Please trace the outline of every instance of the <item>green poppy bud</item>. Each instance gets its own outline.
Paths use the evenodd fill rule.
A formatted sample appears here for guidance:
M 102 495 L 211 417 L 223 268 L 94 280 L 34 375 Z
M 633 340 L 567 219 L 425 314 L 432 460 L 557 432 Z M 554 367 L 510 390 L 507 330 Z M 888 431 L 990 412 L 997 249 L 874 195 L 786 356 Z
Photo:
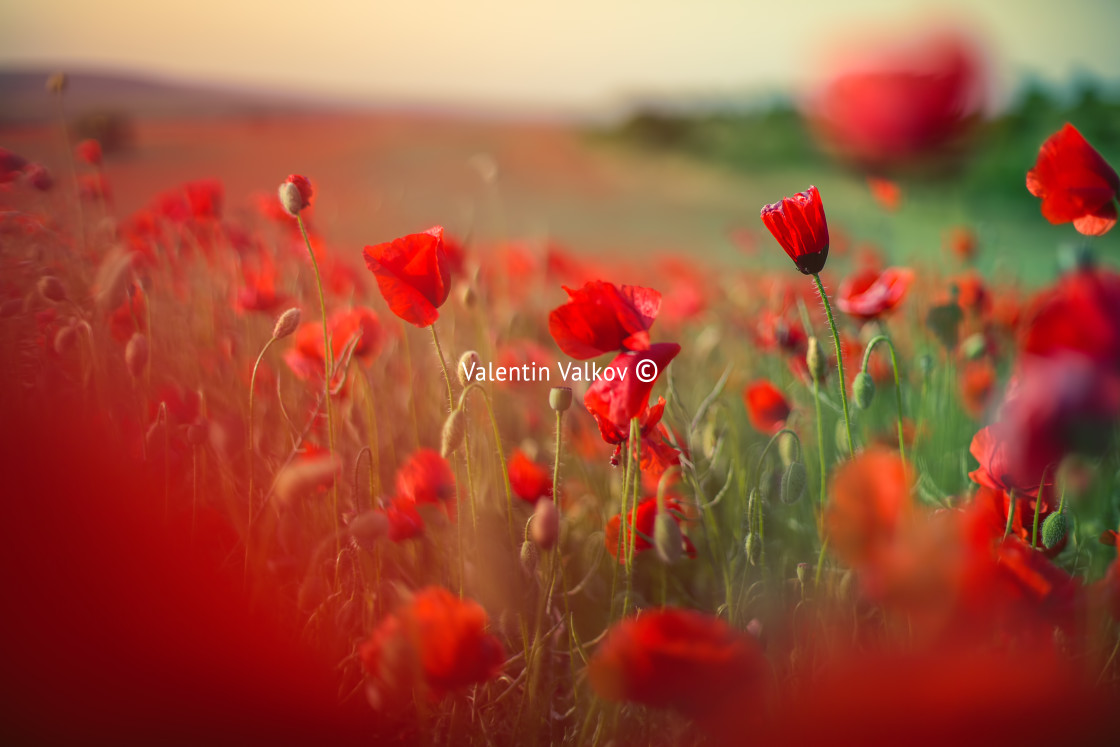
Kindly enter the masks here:
M 667 565 L 672 565 L 678 561 L 682 554 L 682 537 L 679 525 L 674 517 L 667 511 L 662 511 L 657 514 L 655 520 L 653 537 L 655 550 L 658 558 Z
M 1046 518 L 1042 525 L 1042 542 L 1045 547 L 1049 549 L 1055 547 L 1065 538 L 1067 531 L 1067 523 L 1064 512 L 1055 512 Z
M 871 377 L 865 369 L 857 373 L 852 386 L 853 396 L 858 406 L 862 409 L 867 409 L 873 400 L 875 392 L 875 386 Z
M 783 503 L 789 505 L 797 503 L 804 495 L 807 489 L 808 478 L 805 466 L 799 462 L 793 462 L 786 467 L 782 477 L 780 496 Z
M 825 355 L 819 339 L 814 336 L 810 336 L 808 341 L 808 345 L 806 355 L 806 363 L 813 380 L 817 382 L 822 382 L 826 379 L 827 370 L 825 364 Z

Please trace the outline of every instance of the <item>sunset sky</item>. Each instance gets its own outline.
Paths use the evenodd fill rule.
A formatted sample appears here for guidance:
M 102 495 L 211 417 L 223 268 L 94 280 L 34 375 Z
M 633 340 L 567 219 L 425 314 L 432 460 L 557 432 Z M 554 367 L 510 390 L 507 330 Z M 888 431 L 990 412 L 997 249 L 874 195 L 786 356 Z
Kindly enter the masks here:
M 684 3 L 677 0 L 417 0 L 413 2 L 334 0 L 194 0 L 178 3 L 155 3 L 135 0 L 5 2 L 0 28 L 0 68 L 55 66 L 144 73 L 190 81 L 245 85 L 352 100 L 579 110 L 608 106 L 630 96 L 684 92 L 712 95 L 786 89 L 807 82 L 823 65 L 826 50 L 866 33 L 955 21 L 989 48 L 994 79 L 1005 93 L 1027 75 L 1062 84 L 1084 71 L 1114 82 L 1120 78 L 1120 46 L 1114 40 L 1120 24 L 1120 3 L 1115 0 L 955 0 L 903 4 L 893 0 L 804 0 L 794 3 L 705 0 Z

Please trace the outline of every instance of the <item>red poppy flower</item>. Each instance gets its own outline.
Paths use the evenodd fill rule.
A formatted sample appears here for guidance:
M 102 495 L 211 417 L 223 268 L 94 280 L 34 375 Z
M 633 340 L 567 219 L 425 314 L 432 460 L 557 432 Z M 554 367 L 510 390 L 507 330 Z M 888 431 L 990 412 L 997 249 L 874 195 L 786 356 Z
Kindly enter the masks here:
M 761 683 L 766 671 L 765 659 L 755 638 L 749 634 L 731 628 L 723 619 L 695 611 L 662 607 L 622 621 L 613 627 L 589 663 L 590 682 L 598 694 L 607 700 L 635 702 L 658 708 L 672 708 L 694 718 L 702 718 L 730 701 L 746 705 L 748 698 Z
M 436 226 L 423 233 L 412 234 L 374 246 L 365 246 L 363 256 L 370 271 L 376 276 L 380 291 L 394 313 L 406 321 L 419 327 L 431 326 L 438 318 L 438 309 L 445 301 L 450 291 L 450 278 L 449 265 L 443 246 L 443 227 Z
M 91 139 L 84 139 L 75 146 L 75 155 L 79 160 L 92 166 L 100 166 L 102 162 L 102 150 L 101 145 L 97 140 Z
M 484 609 L 474 600 L 462 599 L 440 587 L 428 587 L 415 593 L 401 609 L 385 618 L 359 650 L 363 667 L 381 687 L 399 687 L 409 694 L 413 672 L 419 674 L 434 697 L 494 678 L 500 673 L 505 659 L 504 649 L 498 638 L 486 632 L 488 618 Z
M 881 272 L 871 269 L 861 271 L 847 278 L 841 283 L 837 296 L 836 302 L 839 309 L 850 315 L 863 320 L 875 318 L 897 307 L 903 300 L 914 278 L 914 271 L 907 268 L 887 268 Z
M 832 551 L 845 562 L 853 566 L 871 570 L 883 563 L 902 523 L 911 510 L 911 472 L 897 452 L 884 449 L 871 449 L 860 454 L 840 467 L 833 476 L 830 487 L 830 500 L 826 509 L 825 522 Z
M 605 541 L 608 552 L 621 563 L 625 563 L 625 558 L 618 555 L 621 530 L 624 553 L 629 550 L 631 523 L 636 533 L 634 539 L 634 552 L 637 553 L 654 548 L 651 540 L 654 535 L 657 510 L 656 498 L 651 496 L 643 499 L 636 508 L 628 512 L 625 526 L 623 528 L 621 514 L 611 517 L 607 522 L 605 529 Z M 680 514 L 682 510 L 680 502 L 674 498 L 666 498 L 665 506 L 677 524 L 681 524 Z M 696 549 L 687 536 L 682 536 L 683 550 L 690 557 L 696 557 Z
M 750 384 L 744 389 L 743 396 L 749 419 L 753 427 L 764 433 L 772 435 L 782 428 L 791 412 L 791 407 L 782 393 L 773 384 L 766 380 L 759 380 Z
M 646 351 L 621 353 L 601 372 L 601 377 L 590 386 L 584 398 L 585 407 L 595 417 L 607 443 L 618 443 L 628 437 L 631 420 L 643 414 L 647 409 L 650 394 L 657 377 L 681 350 L 677 343 L 655 343 Z M 657 418 L 660 419 L 660 410 L 656 406 Z
M 778 203 L 765 205 L 761 211 L 761 219 L 771 233 L 802 273 L 808 275 L 817 274 L 823 269 L 828 256 L 829 240 L 828 227 L 819 192 L 815 186 L 810 186 L 808 190 L 783 199 Z
M 647 350 L 650 345 L 648 331 L 660 311 L 661 294 L 649 288 L 624 285 L 619 288 L 606 281 L 589 281 L 579 290 L 564 287 L 570 298 L 569 302 L 553 310 L 549 316 L 549 330 L 557 344 L 568 356 L 583 360 L 617 350 Z
M 382 341 L 382 330 L 377 315 L 365 307 L 356 307 L 352 309 L 336 312 L 328 321 L 328 330 L 330 335 L 333 360 L 337 364 L 343 351 L 354 335 L 360 335 L 352 354 L 354 358 L 368 361 L 379 352 Z M 308 381 L 323 377 L 325 365 L 321 322 L 309 321 L 301 324 L 293 335 L 294 345 L 282 356 L 297 378 Z M 341 378 L 342 373 L 336 369 L 335 380 Z
M 239 309 L 249 311 L 272 312 L 288 300 L 286 294 L 276 292 L 275 286 L 277 275 L 275 266 L 271 260 L 264 255 L 259 269 L 253 269 L 247 266 L 243 271 L 245 285 L 237 291 L 235 306 Z
M 1073 223 L 1075 229 L 1082 234 L 1097 236 L 1107 233 L 1117 222 L 1116 200 L 1120 197 L 1120 176 L 1071 124 L 1066 123 L 1061 130 L 1049 137 L 1041 147 L 1035 167 L 1027 173 L 1026 185 L 1031 194 L 1042 199 L 1041 212 L 1051 224 Z
M 416 451 L 399 469 L 396 476 L 397 493 L 402 497 L 410 499 L 418 504 L 427 504 L 440 505 L 455 497 L 456 491 L 454 475 L 448 462 L 435 450 L 423 448 Z
M 1068 538 L 1064 538 L 1052 548 L 1043 548 L 1041 529 L 1043 523 L 1058 507 L 1053 485 L 1046 485 L 1038 498 L 1019 493 L 1015 493 L 1015 510 L 1012 520 L 1011 534 L 1029 546 L 1034 536 L 1035 513 L 1038 513 L 1039 534 L 1037 539 L 1036 548 L 1048 557 L 1055 557 L 1065 546 Z M 989 519 L 991 532 L 1001 535 L 1006 531 L 1008 514 L 1011 504 L 1011 494 L 986 486 L 981 486 L 973 498 L 973 502 L 978 510 Z
M 550 497 L 552 493 L 552 475 L 547 468 L 534 462 L 521 450 L 517 448 L 512 455 L 508 465 L 508 471 L 511 489 L 520 499 L 533 503 L 543 497 Z
M 1060 446 L 1043 450 L 1049 454 L 1043 458 L 1031 458 L 1023 441 L 1008 423 L 998 422 L 977 432 L 970 445 L 970 453 L 979 461 L 979 468 L 970 473 L 970 478 L 980 485 L 999 491 L 1015 491 L 1021 495 L 1036 496 L 1045 471 L 1047 480 L 1053 480 L 1053 468 L 1061 455 Z

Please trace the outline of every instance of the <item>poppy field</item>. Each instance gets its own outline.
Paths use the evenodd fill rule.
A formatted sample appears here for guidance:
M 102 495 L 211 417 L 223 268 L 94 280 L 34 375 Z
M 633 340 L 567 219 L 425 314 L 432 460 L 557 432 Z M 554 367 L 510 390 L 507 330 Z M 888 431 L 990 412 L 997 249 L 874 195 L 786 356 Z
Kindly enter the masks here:
M 1060 260 L 1023 283 L 1012 264 L 987 262 L 992 225 L 946 224 L 929 238 L 937 257 L 904 262 L 861 227 L 905 221 L 899 202 L 939 159 L 959 158 L 973 122 L 958 109 L 967 64 L 949 54 L 950 74 L 925 80 L 894 71 L 837 79 L 816 110 L 815 132 L 869 190 L 860 215 L 811 181 L 743 208 L 726 256 L 590 252 L 550 239 L 487 236 L 456 216 L 347 244 L 358 217 L 316 208 L 339 185 L 276 162 L 273 182 L 236 194 L 217 179 L 170 180 L 135 211 L 119 212 L 113 198 L 116 162 L 97 139 L 71 139 L 64 124 L 51 134 L 66 159 L 44 165 L 0 147 L 0 410 L 3 414 L 9 631 L 3 646 L 13 694 L 6 729 L 22 741 L 515 745 L 866 744 L 1102 744 L 1115 732 L 1120 693 L 1120 454 L 1120 272 L 1115 258 L 1120 152 L 1089 141 L 1076 120 L 1049 131 L 1006 188 L 1033 199 L 1032 221 L 1064 231 Z M 906 90 L 911 120 L 868 114 Z M 68 81 L 56 76 L 43 94 L 63 104 Z

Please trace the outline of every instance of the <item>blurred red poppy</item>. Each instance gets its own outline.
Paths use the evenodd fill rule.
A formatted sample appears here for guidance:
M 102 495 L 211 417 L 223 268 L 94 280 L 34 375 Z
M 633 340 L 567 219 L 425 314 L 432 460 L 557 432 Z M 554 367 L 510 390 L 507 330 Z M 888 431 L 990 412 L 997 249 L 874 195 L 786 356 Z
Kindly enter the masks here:
M 991 402 L 996 379 L 996 372 L 991 362 L 985 359 L 966 362 L 960 376 L 960 387 L 962 408 L 973 418 L 978 419 L 982 418 Z
M 732 628 L 720 618 L 694 611 L 675 608 L 663 608 L 648 611 L 622 621 L 613 627 L 589 663 L 589 677 L 594 690 L 606 700 L 635 702 L 658 708 L 671 708 L 691 717 L 701 719 L 732 701 L 739 707 L 750 708 L 749 698 L 762 683 L 767 667 L 761 650 L 753 635 Z
M 948 232 L 945 239 L 945 244 L 949 251 L 959 259 L 966 262 L 971 260 L 975 257 L 977 250 L 977 240 L 975 235 L 967 226 L 957 226 Z
M 1030 303 L 1025 313 L 1025 323 L 1021 331 L 1020 346 L 1023 353 L 1043 357 L 1052 357 L 1064 352 L 1075 352 L 1102 366 L 1120 372 L 1120 274 L 1104 270 L 1081 270 L 1063 276 L 1054 286 L 1039 293 Z
M 425 524 L 416 507 L 415 502 L 411 497 L 397 497 L 393 498 L 387 502 L 384 508 L 385 515 L 388 520 L 388 538 L 393 542 L 398 542 L 416 537 L 423 533 Z
M 93 166 L 100 166 L 102 162 L 102 150 L 101 145 L 97 140 L 91 139 L 86 139 L 79 142 L 75 147 L 75 155 L 80 161 Z
M 767 380 L 759 380 L 750 384 L 744 389 L 743 397 L 749 419 L 754 428 L 771 436 L 783 427 L 791 412 L 791 408 L 783 393 Z
M 622 514 L 615 515 L 607 521 L 605 529 L 605 542 L 608 552 L 621 563 L 625 563 L 625 558 L 618 555 L 620 540 L 620 531 L 624 555 L 629 549 L 631 524 L 636 532 L 634 539 L 634 552 L 637 553 L 654 548 L 652 541 L 654 535 L 657 510 L 656 497 L 648 496 L 641 501 L 636 509 L 631 509 L 627 514 L 626 524 L 622 527 Z M 664 505 L 676 523 L 680 526 L 682 506 L 677 498 L 667 497 Z M 690 539 L 682 534 L 683 550 L 688 557 L 696 557 L 696 551 Z
M 577 291 L 564 286 L 570 301 L 554 310 L 549 314 L 549 330 L 557 344 L 568 356 L 583 360 L 593 358 L 608 352 L 623 350 L 647 350 L 650 346 L 648 331 L 660 311 L 661 294 L 649 288 L 624 285 L 619 288 L 606 281 L 590 281 Z
M 914 278 L 914 271 L 907 268 L 895 268 L 891 267 L 880 272 L 873 269 L 864 270 L 848 277 L 841 283 L 836 300 L 839 309 L 850 315 L 863 320 L 872 319 L 896 308 L 903 300 Z
M 871 47 L 870 57 L 861 49 L 863 59 L 832 62 L 828 69 L 839 71 L 812 97 L 809 107 L 814 126 L 825 141 L 848 159 L 865 168 L 877 171 L 895 169 L 908 163 L 920 162 L 944 153 L 951 144 L 967 132 L 980 113 L 985 94 L 979 53 L 968 41 L 953 32 L 920 38 L 904 38 L 888 49 Z
M 1120 195 L 1120 176 L 1071 124 L 1066 123 L 1063 128 L 1049 137 L 1042 145 L 1034 168 L 1027 172 L 1026 185 L 1031 194 L 1042 200 L 1041 210 L 1044 217 L 1053 224 L 1072 222 L 1076 230 L 1084 235 L 1098 236 L 1107 233 L 1117 222 L 1116 202 Z
M 552 493 L 552 475 L 547 468 L 529 459 L 527 455 L 520 449 L 516 449 L 511 456 L 508 467 L 509 480 L 513 493 L 523 500 L 533 503 L 543 497 L 550 497 Z
M 455 479 L 449 463 L 439 453 L 432 449 L 423 448 L 414 452 L 398 470 L 396 477 L 396 487 L 399 496 L 413 500 L 416 504 L 426 504 L 441 505 L 455 497 L 456 493 Z
M 382 329 L 378 317 L 368 308 L 357 307 L 337 312 L 330 317 L 328 323 L 333 361 L 338 365 L 341 354 L 354 337 L 359 336 L 351 355 L 356 359 L 366 361 L 377 355 L 382 343 Z M 283 356 L 290 369 L 301 380 L 310 381 L 323 376 L 325 367 L 322 323 L 315 321 L 301 323 L 293 336 L 294 344 Z M 344 374 L 337 367 L 332 377 L 337 381 Z
M 819 192 L 815 186 L 810 186 L 808 190 L 783 199 L 777 203 L 765 205 L 761 211 L 761 219 L 774 237 L 803 274 L 810 275 L 819 273 L 824 267 L 828 256 L 829 240 L 828 227 Z
M 221 182 L 215 179 L 205 179 L 187 183 L 183 187 L 191 217 L 197 220 L 218 220 L 221 216 L 224 195 L 224 188 Z
M 445 301 L 450 291 L 450 276 L 449 263 L 443 247 L 443 227 L 436 226 L 422 233 L 412 234 L 374 246 L 366 246 L 362 252 L 368 268 L 376 276 L 380 291 L 393 312 L 402 319 L 419 327 L 431 326 L 439 317 L 438 309 Z
M 868 176 L 867 181 L 870 192 L 876 201 L 886 210 L 891 212 L 895 211 L 900 207 L 902 199 L 902 190 L 897 182 L 884 178 Z
M 486 632 L 488 618 L 484 609 L 472 600 L 459 598 L 445 589 L 433 586 L 419 590 L 396 612 L 387 616 L 358 649 L 364 670 L 375 679 L 376 686 L 401 688 L 406 696 L 410 695 L 415 674 L 419 674 L 434 698 L 470 685 L 494 678 L 501 672 L 505 659 L 504 649 L 498 637 Z
M 871 449 L 858 455 L 852 460 L 843 464 L 833 475 L 829 491 L 830 499 L 826 510 L 825 523 L 831 550 L 845 562 L 857 568 L 872 568 L 883 563 L 902 523 L 912 510 L 910 494 L 912 473 L 897 452 L 884 449 Z

